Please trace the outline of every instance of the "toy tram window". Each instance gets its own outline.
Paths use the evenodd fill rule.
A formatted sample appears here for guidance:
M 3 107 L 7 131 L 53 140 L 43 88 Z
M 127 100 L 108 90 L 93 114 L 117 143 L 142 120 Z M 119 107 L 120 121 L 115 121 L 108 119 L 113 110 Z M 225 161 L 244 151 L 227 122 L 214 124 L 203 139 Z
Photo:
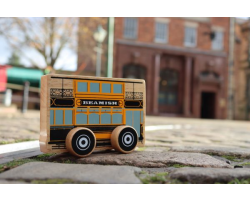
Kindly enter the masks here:
M 65 117 L 64 121 L 65 119 L 65 124 L 70 125 L 72 124 L 72 110 L 65 110 Z
M 143 111 L 141 111 L 141 123 L 143 123 Z
M 55 113 L 55 117 L 56 115 L 55 120 L 55 124 L 58 125 L 62 125 L 63 123 L 63 110 L 56 110 Z
M 89 114 L 88 118 L 89 116 L 89 124 L 99 124 L 99 114 L 93 113 L 91 114 Z
M 100 84 L 98 83 L 90 83 L 90 92 L 96 93 L 100 92 Z
M 116 113 L 112 115 L 112 124 L 121 124 L 122 122 L 122 114 L 120 114 Z
M 111 84 L 107 83 L 102 83 L 102 93 L 111 93 Z
M 122 84 L 113 84 L 113 93 L 122 93 Z
M 87 115 L 88 114 L 80 113 L 76 115 L 76 124 L 79 124 L 77 125 L 82 124 L 87 124 Z
M 101 114 L 101 124 L 111 124 L 111 115 L 107 113 L 103 113 L 105 114 Z
M 77 84 L 77 88 L 78 92 L 87 92 L 88 88 L 88 83 L 86 82 L 78 82 Z
M 50 125 L 54 125 L 54 110 L 50 110 Z

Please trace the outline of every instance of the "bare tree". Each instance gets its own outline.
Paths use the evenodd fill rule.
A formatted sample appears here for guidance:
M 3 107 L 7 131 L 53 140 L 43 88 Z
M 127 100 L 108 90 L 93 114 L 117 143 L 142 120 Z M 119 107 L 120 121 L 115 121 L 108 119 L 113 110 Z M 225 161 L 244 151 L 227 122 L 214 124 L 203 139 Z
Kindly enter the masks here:
M 54 68 L 57 60 L 61 53 L 64 48 L 76 49 L 77 39 L 78 18 L 62 18 L 48 17 L 42 18 L 0 18 L 0 34 L 4 36 L 7 40 L 13 50 L 19 53 L 31 62 L 33 66 L 40 67 L 46 67 L 39 64 L 33 58 L 26 54 L 30 50 L 34 50 L 42 57 L 44 61 L 43 65 L 50 66 Z

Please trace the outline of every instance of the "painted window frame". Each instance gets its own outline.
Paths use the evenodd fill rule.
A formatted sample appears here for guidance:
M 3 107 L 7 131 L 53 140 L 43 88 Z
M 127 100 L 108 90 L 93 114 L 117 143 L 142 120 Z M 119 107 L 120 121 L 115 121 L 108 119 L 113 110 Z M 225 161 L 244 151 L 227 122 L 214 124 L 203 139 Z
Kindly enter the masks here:
M 50 112 L 53 111 L 53 124 L 50 123 L 51 128 L 52 127 L 56 126 L 54 127 L 61 126 L 73 126 L 75 123 L 75 118 L 74 120 L 75 116 L 75 108 L 50 108 Z M 63 112 L 63 124 L 58 124 L 54 123 L 56 122 L 56 110 L 62 110 Z M 72 112 L 72 123 L 70 124 L 65 124 L 65 111 L 67 110 L 71 110 Z
M 159 43 L 168 43 L 169 31 L 169 26 L 168 22 L 165 22 L 156 20 L 155 23 L 155 29 L 154 29 L 155 31 L 154 42 Z M 163 38 L 157 38 L 157 33 L 159 33 L 159 32 L 164 30 L 166 32 L 158 34 L 164 36 L 166 37 Z M 160 30 L 157 30 L 157 28 L 159 29 L 160 24 L 161 26 L 164 25 L 166 26 Z
M 137 39 L 138 35 L 138 18 L 129 17 L 125 17 L 124 20 L 123 33 L 123 37 L 127 39 Z
M 211 43 L 211 49 L 217 51 L 223 51 L 224 49 L 224 32 L 219 30 L 215 31 L 214 32 L 214 38 Z M 221 34 L 221 36 L 217 36 L 219 35 Z
M 123 96 L 124 94 L 125 88 L 123 87 L 125 87 L 123 82 L 116 82 L 104 81 L 100 81 L 84 80 L 76 80 L 75 83 L 75 94 L 78 95 L 84 94 L 93 95 L 91 94 L 96 95 L 107 95 L 107 94 L 109 95 L 120 96 L 118 95 Z M 81 82 L 87 83 L 87 91 L 85 92 L 79 92 L 78 89 L 78 83 Z M 99 92 L 90 92 L 91 83 L 99 83 Z M 111 90 L 111 92 L 109 93 L 102 92 L 102 86 L 103 82 L 105 84 L 110 84 Z M 114 93 L 114 86 L 112 85 L 117 84 L 121 85 L 122 89 L 122 92 L 120 93 Z
M 114 108 L 110 107 L 98 107 L 96 108 L 86 107 L 84 111 L 78 111 L 82 109 L 78 108 L 74 110 L 76 110 L 75 114 L 75 118 L 74 125 L 77 126 L 100 125 L 98 126 L 107 125 L 120 125 L 124 124 L 124 119 L 125 121 L 124 115 L 125 109 L 124 109 L 120 107 L 119 108 L 115 107 Z M 87 115 L 87 123 L 85 124 L 76 124 L 77 115 L 82 113 Z M 90 124 L 89 121 L 89 115 L 92 114 L 98 114 L 99 116 L 99 124 Z M 110 114 L 111 119 L 111 123 L 109 124 L 102 124 L 101 121 L 101 115 L 103 114 Z M 122 122 L 120 123 L 112 123 L 113 121 L 113 115 L 115 114 L 120 114 L 122 118 Z M 93 109 L 93 111 L 90 110 Z
M 184 32 L 184 46 L 187 47 L 196 47 L 197 45 L 197 36 L 198 38 L 197 31 L 197 27 L 193 26 L 191 26 L 185 25 Z M 190 36 L 191 32 L 192 29 L 193 33 L 192 34 L 194 34 L 194 42 L 192 43 L 189 41 L 188 41 L 190 37 L 192 37 L 192 35 Z

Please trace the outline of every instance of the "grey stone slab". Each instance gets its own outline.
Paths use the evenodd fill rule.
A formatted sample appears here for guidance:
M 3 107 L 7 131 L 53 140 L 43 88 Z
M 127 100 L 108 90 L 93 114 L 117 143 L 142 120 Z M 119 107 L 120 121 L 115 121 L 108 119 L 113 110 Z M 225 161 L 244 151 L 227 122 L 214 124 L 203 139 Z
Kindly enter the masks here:
M 168 167 L 174 164 L 179 164 L 191 166 L 202 167 L 226 168 L 231 168 L 232 166 L 223 161 L 217 159 L 205 154 L 195 153 L 169 152 L 165 151 L 161 152 L 150 152 L 152 151 L 138 152 L 136 151 L 129 154 L 121 154 L 117 152 L 113 152 L 97 153 L 91 155 L 85 158 L 76 158 L 71 156 L 67 154 L 63 154 L 56 156 L 52 157 L 51 161 L 62 161 L 70 159 L 70 160 L 75 159 L 74 162 L 88 164 L 116 165 L 126 165 L 151 168 Z
M 18 159 L 22 159 L 31 157 L 43 154 L 40 150 L 39 148 L 31 148 L 33 149 L 29 149 L 18 151 L 2 154 L 0 154 L 0 164 L 2 164 Z
M 19 181 L 7 180 L 0 180 L 0 184 L 27 184 L 27 183 L 23 181 Z
M 235 179 L 246 179 L 250 178 L 250 169 L 246 168 L 227 169 L 217 168 L 199 168 L 193 167 L 195 168 L 189 167 L 184 167 L 186 168 L 181 168 L 176 170 L 171 173 L 170 174 L 170 178 L 173 179 L 177 179 L 184 182 L 200 184 L 203 183 L 211 184 L 212 183 L 227 183 Z
M 141 168 L 142 171 L 147 173 L 148 174 L 152 174 L 163 173 L 167 172 L 168 173 L 174 171 L 172 170 L 176 170 L 176 168 L 172 167 L 165 167 L 161 168 Z
M 10 162 L 14 160 L 13 158 L 3 157 L 5 158 L 0 158 L 0 164 L 2 164 Z
M 194 146 L 180 146 L 176 147 L 172 147 L 170 150 L 170 151 L 181 152 L 189 152 L 202 153 L 206 153 L 221 156 L 225 155 L 229 155 L 238 157 L 243 158 L 250 158 L 250 149 L 244 148 L 238 148 L 220 147 L 216 147 Z
M 123 184 L 121 183 L 128 184 L 137 184 L 141 181 L 136 177 L 135 173 L 142 170 L 136 167 L 124 166 L 112 166 L 94 165 L 72 164 L 51 163 L 43 162 L 33 162 L 31 163 L 27 163 L 3 173 L 0 174 L 0 180 L 29 180 L 60 179 L 67 179 L 79 182 L 93 183 L 110 184 L 116 184 L 114 183 Z

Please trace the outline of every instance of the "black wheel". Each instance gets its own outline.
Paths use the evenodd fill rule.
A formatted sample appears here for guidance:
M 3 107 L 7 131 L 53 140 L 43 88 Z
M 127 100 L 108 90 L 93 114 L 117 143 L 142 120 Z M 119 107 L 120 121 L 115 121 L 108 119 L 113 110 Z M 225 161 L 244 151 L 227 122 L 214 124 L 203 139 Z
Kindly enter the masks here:
M 88 129 L 84 128 L 78 128 L 71 130 L 66 139 L 66 146 L 69 152 L 73 154 L 74 155 L 81 157 L 84 157 L 90 154 L 91 154 L 95 147 L 96 143 L 96 139 L 93 133 L 93 132 Z
M 128 153 L 132 152 L 135 148 L 137 144 L 138 138 L 138 136 L 136 132 L 133 128 L 129 127 L 117 127 L 112 134 L 111 141 L 113 148 L 123 153 Z

